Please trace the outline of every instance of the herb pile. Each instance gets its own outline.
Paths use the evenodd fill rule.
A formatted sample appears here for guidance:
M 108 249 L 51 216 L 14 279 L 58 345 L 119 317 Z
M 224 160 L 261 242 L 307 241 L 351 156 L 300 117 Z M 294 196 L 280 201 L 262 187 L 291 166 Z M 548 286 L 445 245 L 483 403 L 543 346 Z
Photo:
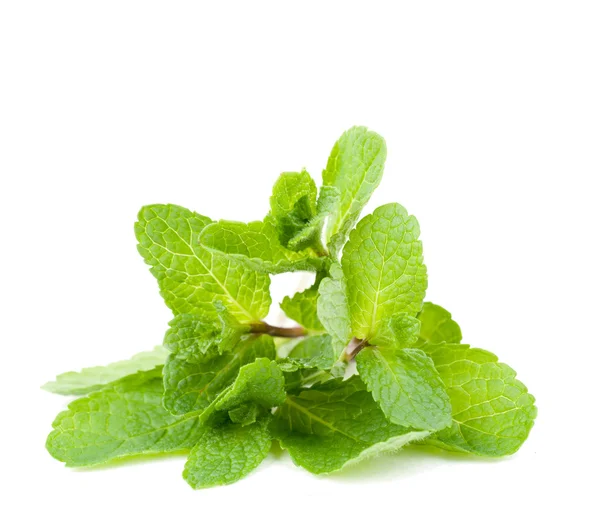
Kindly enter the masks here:
M 141 209 L 135 228 L 139 251 L 158 282 L 161 296 L 174 315 L 160 347 L 119 363 L 64 374 L 43 387 L 55 393 L 81 396 L 56 418 L 46 444 L 51 455 L 71 467 L 89 466 L 128 456 L 190 450 L 183 476 L 194 489 L 234 483 L 255 469 L 269 453 L 273 440 L 290 453 L 294 463 L 316 474 L 331 473 L 362 459 L 411 444 L 436 446 L 449 451 L 485 456 L 503 456 L 516 452 L 525 440 L 537 415 L 534 400 L 509 366 L 499 362 L 494 354 L 462 343 L 462 331 L 446 309 L 424 301 L 427 279 L 417 221 L 399 203 L 386 204 L 359 220 L 361 211 L 381 180 L 386 156 L 385 142 L 378 134 L 358 126 L 343 133 L 330 154 L 319 191 L 307 171 L 282 173 L 274 185 L 269 212 L 263 220 L 249 223 L 214 220 L 176 205 L 151 205 Z M 289 328 L 265 323 L 271 304 L 269 275 L 301 270 L 315 273 L 314 285 L 282 301 L 281 310 L 298 325 Z M 355 373 L 347 365 L 355 359 Z

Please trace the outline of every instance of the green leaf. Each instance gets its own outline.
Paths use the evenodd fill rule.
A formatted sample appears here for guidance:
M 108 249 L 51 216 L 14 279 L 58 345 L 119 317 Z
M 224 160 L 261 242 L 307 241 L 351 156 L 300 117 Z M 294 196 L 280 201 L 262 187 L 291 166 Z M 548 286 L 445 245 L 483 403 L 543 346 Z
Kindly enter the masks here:
M 317 214 L 293 237 L 288 241 L 288 248 L 297 251 L 309 247 L 313 249 L 318 254 L 326 254 L 326 250 L 323 246 L 321 238 L 325 221 L 334 211 L 339 203 L 340 195 L 339 191 L 336 187 L 328 186 L 322 186 L 319 193 L 319 198 L 317 204 Z
M 317 332 L 323 332 L 324 328 L 318 317 L 317 309 L 318 289 L 318 283 L 301 292 L 296 293 L 293 297 L 285 296 L 280 305 L 281 308 L 289 318 L 297 322 L 310 331 Z
M 322 280 L 319 286 L 319 294 L 317 300 L 317 316 L 327 332 L 331 335 L 334 351 L 340 356 L 352 337 L 350 313 L 347 295 L 346 281 L 341 267 L 338 263 L 333 263 L 330 268 L 330 276 Z
M 426 268 L 423 263 L 422 246 L 419 240 L 419 226 L 414 216 L 409 216 L 404 208 L 398 204 L 387 204 L 376 209 L 373 214 L 363 218 L 352 232 L 343 252 L 342 265 L 348 288 L 348 300 L 353 333 L 356 338 L 370 340 L 378 334 L 384 320 L 400 313 L 415 315 L 421 310 L 427 284 Z
M 313 257 L 312 253 L 307 251 L 295 252 L 284 248 L 279 241 L 278 233 L 272 217 L 268 215 L 263 222 L 258 221 L 247 223 L 222 220 L 207 226 L 200 235 L 200 241 L 205 248 L 211 252 L 223 255 L 227 258 L 238 262 L 253 270 L 275 274 L 300 270 L 315 271 L 323 267 L 325 263 L 324 259 Z
M 258 337 L 252 336 L 240 342 L 233 351 L 207 361 L 195 352 L 172 353 L 167 360 L 164 370 L 164 382 L 165 386 L 164 405 L 171 412 L 175 414 L 185 414 L 190 412 L 201 411 L 210 406 L 223 390 L 233 383 L 241 367 L 261 357 L 275 359 L 275 350 L 272 338 L 265 335 Z
M 387 152 L 385 142 L 382 137 L 364 127 L 353 127 L 345 132 L 336 143 L 331 152 L 326 168 L 323 172 L 323 186 L 335 186 L 339 190 L 340 198 L 333 215 L 328 225 L 326 237 L 333 253 L 337 253 L 344 243 L 350 230 L 354 227 L 362 210 L 381 181 Z
M 253 321 L 263 319 L 268 313 L 270 304 L 269 285 L 270 281 L 268 275 L 256 273 L 234 260 L 209 252 L 199 244 L 200 233 L 212 221 L 208 218 L 175 205 L 152 205 L 141 208 L 135 228 L 139 252 L 151 267 L 150 271 L 157 278 L 161 294 L 169 308 L 176 314 L 191 314 L 215 316 L 214 301 L 220 300 L 236 318 L 242 321 Z
M 150 370 L 165 363 L 168 353 L 162 346 L 158 346 L 152 351 L 147 351 L 136 354 L 129 359 L 112 363 L 105 366 L 97 366 L 83 369 L 78 372 L 68 372 L 58 375 L 55 380 L 42 385 L 43 389 L 53 393 L 65 395 L 84 395 L 102 389 L 108 384 L 138 371 Z
M 177 417 L 165 410 L 162 404 L 163 389 L 161 367 L 128 376 L 99 391 L 71 402 L 67 410 L 60 413 L 52 425 L 54 429 L 47 438 L 46 447 L 52 456 L 70 466 L 85 466 L 103 463 L 116 458 L 141 454 L 170 452 L 192 448 L 199 436 L 200 425 L 197 417 Z
M 337 365 L 331 371 L 319 369 L 304 365 L 301 361 L 285 359 L 277 362 L 284 373 L 285 383 L 285 388 L 287 392 L 294 391 L 314 386 L 316 384 L 323 383 L 332 379 L 342 377 L 343 374 Z
M 408 348 L 417 346 L 419 340 L 420 324 L 419 320 L 407 313 L 400 313 L 393 316 L 388 320 L 382 321 L 377 334 L 370 339 L 370 344 L 383 347 Z
M 444 385 L 432 361 L 421 349 L 398 349 L 366 347 L 356 355 L 357 368 L 360 376 L 385 414 L 392 423 L 416 429 L 435 431 L 448 427 L 452 422 L 450 401 Z
M 169 328 L 165 335 L 163 343 L 168 350 L 178 355 L 179 359 L 187 359 L 199 361 L 206 361 L 216 356 L 220 353 L 219 347 L 220 337 L 220 327 L 215 324 L 215 320 L 190 314 L 181 314 L 174 317 L 169 323 Z
M 333 345 L 331 336 L 327 335 L 320 335 L 316 336 L 310 336 L 305 338 L 294 347 L 288 356 L 288 359 L 299 364 L 304 368 L 315 368 L 323 370 L 330 370 L 335 364 L 339 356 Z
M 424 350 L 431 357 L 445 384 L 452 404 L 453 422 L 451 427 L 436 433 L 423 442 L 449 450 L 494 457 L 507 455 L 516 452 L 528 436 L 537 414 L 533 396 L 527 392 L 525 385 L 516 379 L 516 372 L 508 366 L 497 361 L 497 357 L 488 351 L 472 348 L 467 345 L 452 344 L 424 345 Z
M 255 403 L 267 409 L 280 405 L 285 400 L 284 377 L 277 363 L 266 358 L 257 358 L 255 361 L 242 367 L 234 383 L 217 401 L 215 406 L 217 410 L 230 410 L 236 408 L 245 403 Z
M 248 403 L 240 405 L 240 406 L 230 410 L 228 414 L 229 414 L 230 419 L 233 423 L 237 423 L 245 426 L 254 423 L 257 419 L 259 415 L 264 413 L 264 409 L 255 403 Z
M 219 337 L 219 351 L 222 353 L 232 350 L 238 343 L 243 335 L 249 333 L 251 329 L 251 325 L 240 323 L 225 307 L 222 302 L 216 302 L 215 306 L 218 312 L 218 319 L 221 327 Z
M 275 220 L 280 243 L 284 247 L 290 249 L 290 240 L 304 231 L 316 213 L 316 201 L 317 189 L 314 181 L 304 169 L 300 173 L 294 172 L 281 173 L 273 188 L 273 193 L 270 200 L 271 206 L 271 214 Z M 311 246 L 310 238 L 306 238 L 305 245 L 297 245 L 290 250 L 299 250 Z
M 183 476 L 188 483 L 195 489 L 231 484 L 245 477 L 261 463 L 267 455 L 271 446 L 271 437 L 267 428 L 266 418 L 258 422 L 245 426 L 240 424 L 226 423 L 219 426 L 204 426 L 197 444 L 192 450 L 186 463 Z
M 425 302 L 422 309 L 418 315 L 421 326 L 418 345 L 420 346 L 426 343 L 437 344 L 442 342 L 453 343 L 460 343 L 462 340 L 462 334 L 459 326 L 452 318 L 450 313 L 442 307 L 429 302 Z
M 399 448 L 407 443 L 428 436 L 430 431 L 414 431 L 389 422 L 357 375 L 345 381 L 334 380 L 315 386 L 296 395 L 287 397 L 286 401 L 277 411 L 271 425 L 272 434 L 290 454 L 295 463 L 316 474 L 330 473 L 368 457 Z

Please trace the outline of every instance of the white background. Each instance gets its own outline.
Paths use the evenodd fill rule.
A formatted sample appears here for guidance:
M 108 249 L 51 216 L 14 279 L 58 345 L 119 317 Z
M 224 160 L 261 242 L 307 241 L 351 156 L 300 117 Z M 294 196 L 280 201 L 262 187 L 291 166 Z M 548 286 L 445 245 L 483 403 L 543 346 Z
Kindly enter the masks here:
M 25 521 L 30 517 L 53 521 L 212 521 L 258 517 L 268 521 L 384 518 L 394 521 L 528 521 L 554 517 L 597 522 L 598 410 L 599 233 L 597 180 L 600 174 L 600 16 L 597 2 L 288 2 L 253 2 L 2 2 L 0 9 L 0 105 L 2 404 L 0 473 L 3 480 L 2 520 Z M 329 478 L 316 478 L 295 467 L 285 455 L 270 457 L 253 475 L 233 486 L 193 492 L 181 478 L 183 456 L 75 472 L 47 455 L 43 445 L 51 423 L 67 399 L 41 391 L 39 385 L 61 372 L 120 359 L 160 343 L 170 314 L 136 249 L 132 226 L 141 205 L 152 203 L 178 203 L 215 218 L 259 219 L 266 213 L 271 185 L 281 171 L 306 168 L 319 180 L 331 146 L 344 129 L 356 124 L 366 125 L 386 137 L 389 154 L 383 182 L 367 208 L 397 200 L 419 219 L 430 278 L 428 297 L 452 311 L 469 343 L 491 350 L 516 369 L 537 399 L 540 414 L 530 437 L 517 455 L 501 460 L 468 459 L 408 450 L 367 463 Z M 292 290 L 297 283 L 277 278 L 276 291 Z

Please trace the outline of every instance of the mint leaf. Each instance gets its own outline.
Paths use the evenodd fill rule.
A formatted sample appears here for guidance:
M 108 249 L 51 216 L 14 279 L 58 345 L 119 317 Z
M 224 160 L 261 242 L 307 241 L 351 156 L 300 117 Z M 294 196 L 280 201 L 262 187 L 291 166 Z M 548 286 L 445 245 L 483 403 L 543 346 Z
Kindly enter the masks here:
M 222 220 L 205 227 L 200 236 L 201 243 L 208 251 L 223 255 L 227 258 L 243 264 L 247 267 L 256 271 L 276 274 L 286 272 L 303 270 L 310 271 L 316 271 L 324 266 L 325 260 L 313 256 L 311 252 L 295 252 L 285 248 L 281 245 L 274 219 L 268 215 L 262 223 L 258 221 L 246 223 Z
M 332 338 L 333 349 L 339 357 L 352 338 L 350 313 L 347 295 L 346 283 L 343 271 L 339 264 L 333 263 L 330 268 L 330 276 L 322 280 L 319 286 L 319 294 L 317 300 L 317 314 L 320 321 Z
M 437 344 L 442 342 L 453 343 L 460 343 L 462 336 L 461 330 L 459 326 L 452 318 L 450 313 L 443 308 L 427 301 L 418 315 L 421 326 L 419 338 L 419 346 L 425 343 Z
M 136 354 L 129 359 L 112 363 L 105 366 L 97 366 L 83 369 L 78 372 L 68 372 L 58 375 L 54 381 L 48 382 L 42 386 L 43 389 L 53 393 L 65 395 L 84 395 L 101 389 L 112 382 L 138 371 L 150 370 L 165 363 L 168 353 L 162 346 L 158 346 L 152 351 L 147 351 Z
M 423 442 L 449 450 L 494 457 L 511 454 L 517 451 L 528 436 L 537 414 L 533 396 L 529 394 L 524 384 L 517 380 L 515 371 L 507 365 L 498 362 L 496 356 L 486 350 L 471 348 L 467 345 L 451 344 L 427 345 L 423 348 L 431 358 L 447 388 L 452 405 L 453 422 L 451 427 L 436 433 Z
M 371 338 L 370 343 L 373 345 L 385 347 L 405 348 L 416 347 L 419 343 L 420 323 L 418 319 L 407 313 L 400 313 L 393 316 L 386 321 L 382 321 L 377 334 Z
M 396 424 L 417 429 L 435 431 L 448 427 L 452 422 L 450 401 L 444 385 L 432 361 L 421 349 L 392 349 L 368 347 L 360 351 L 356 357 L 357 367 L 360 376 L 389 420 Z
M 78 399 L 70 403 L 67 410 L 59 414 L 53 424 L 54 429 L 47 438 L 46 447 L 53 457 L 73 467 L 99 464 L 121 457 L 150 453 L 161 453 L 189 449 L 197 442 L 200 426 L 197 417 L 179 417 L 171 414 L 162 407 L 163 386 L 160 367 L 153 370 L 140 372 L 126 377 L 87 397 Z
M 280 441 L 282 448 L 287 449 L 295 463 L 316 474 L 330 473 L 339 470 L 348 465 L 377 454 L 397 449 L 410 442 L 429 435 L 429 431 L 416 431 L 390 423 L 385 417 L 358 377 L 354 376 L 347 381 L 333 380 L 288 397 L 283 405 L 277 411 L 271 425 L 273 436 Z
M 284 377 L 277 363 L 266 358 L 257 358 L 255 361 L 242 367 L 234 383 L 217 401 L 215 406 L 217 410 L 230 410 L 236 408 L 245 403 L 255 403 L 267 409 L 280 405 L 285 400 Z
M 330 370 L 325 370 L 316 368 L 309 365 L 305 365 L 302 361 L 285 359 L 278 362 L 281 369 L 284 373 L 285 383 L 285 389 L 288 393 L 311 387 L 316 384 L 323 383 L 332 379 L 343 377 L 339 364 Z
M 373 214 L 363 218 L 351 234 L 350 239 L 344 248 L 342 266 L 347 282 L 349 307 L 352 325 L 352 331 L 355 337 L 369 340 L 378 334 L 382 323 L 386 319 L 403 312 L 415 315 L 421 310 L 427 284 L 426 268 L 423 263 L 422 246 L 419 240 L 419 226 L 414 216 L 409 216 L 404 208 L 398 204 L 387 204 L 376 209 Z
M 295 251 L 310 247 L 318 254 L 328 254 L 325 248 L 322 244 L 321 238 L 325 221 L 331 214 L 339 204 L 340 194 L 339 190 L 335 187 L 329 186 L 322 186 L 319 193 L 319 198 L 317 202 L 317 208 L 316 215 L 298 232 L 288 241 L 288 248 Z
M 317 189 L 314 181 L 304 169 L 300 173 L 292 172 L 282 173 L 273 187 L 273 193 L 270 200 L 271 208 L 271 214 L 276 221 L 280 244 L 286 248 L 290 248 L 290 240 L 304 231 L 316 213 L 316 201 Z M 306 238 L 305 245 L 297 245 L 290 250 L 299 250 L 311 246 L 310 238 Z
M 171 412 L 178 415 L 204 410 L 218 397 L 221 392 L 234 382 L 241 367 L 261 357 L 275 359 L 275 350 L 272 338 L 266 335 L 258 337 L 253 336 L 239 342 L 233 351 L 208 360 L 200 353 L 189 351 L 182 353 L 175 352 L 170 355 L 164 369 L 164 405 Z
M 233 483 L 246 476 L 262 462 L 269 452 L 271 445 L 271 437 L 267 428 L 266 417 L 260 421 L 246 426 L 239 424 L 228 423 L 218 426 L 204 426 L 200 434 L 198 442 L 192 450 L 186 463 L 183 475 L 184 479 L 195 489 L 205 488 Z
M 178 355 L 180 359 L 189 357 L 201 361 L 208 360 L 219 354 L 220 329 L 214 320 L 190 314 L 180 314 L 169 322 L 169 328 L 166 333 L 162 344 L 170 351 Z
M 339 190 L 340 198 L 332 218 L 329 222 L 326 237 L 333 252 L 337 253 L 344 243 L 350 230 L 354 227 L 362 210 L 381 181 L 385 161 L 387 153 L 385 142 L 382 137 L 364 127 L 353 127 L 344 133 L 333 147 L 326 168 L 323 172 L 323 186 L 335 186 Z
M 150 271 L 158 280 L 161 293 L 166 303 L 175 314 L 191 314 L 216 316 L 214 302 L 219 299 L 235 317 L 242 321 L 254 321 L 264 318 L 268 313 L 271 300 L 269 294 L 269 276 L 262 274 L 257 274 L 234 260 L 209 252 L 199 244 L 199 237 L 202 230 L 211 223 L 211 219 L 175 205 L 152 205 L 141 208 L 135 228 L 139 252 L 151 267 Z
M 288 359 L 299 364 L 302 368 L 314 368 L 324 370 L 330 370 L 336 364 L 339 354 L 334 348 L 331 336 L 327 335 L 320 335 L 316 336 L 311 336 L 304 339 L 297 344 L 288 355 Z
M 289 318 L 297 322 L 309 330 L 315 332 L 320 332 L 324 331 L 324 327 L 319 320 L 317 310 L 318 288 L 318 283 L 301 292 L 296 293 L 293 297 L 285 296 L 280 305 L 281 308 Z
M 230 419 L 233 423 L 237 423 L 245 426 L 254 423 L 259 415 L 263 414 L 263 410 L 260 406 L 255 403 L 245 403 L 233 409 L 229 410 L 229 415 Z

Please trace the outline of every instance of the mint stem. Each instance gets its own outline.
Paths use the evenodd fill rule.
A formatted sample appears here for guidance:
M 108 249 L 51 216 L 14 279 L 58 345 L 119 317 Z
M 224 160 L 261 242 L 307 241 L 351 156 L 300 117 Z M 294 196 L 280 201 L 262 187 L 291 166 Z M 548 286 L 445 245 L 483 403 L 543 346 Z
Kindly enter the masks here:
M 362 340 L 357 338 L 353 338 L 345 349 L 344 352 L 346 361 L 350 361 L 355 358 L 356 355 L 365 347 L 369 345 L 367 340 Z
M 291 338 L 303 337 L 308 334 L 307 330 L 302 326 L 290 327 L 290 328 L 274 326 L 261 321 L 260 323 L 252 324 L 250 332 L 257 334 L 267 334 L 274 337 Z

